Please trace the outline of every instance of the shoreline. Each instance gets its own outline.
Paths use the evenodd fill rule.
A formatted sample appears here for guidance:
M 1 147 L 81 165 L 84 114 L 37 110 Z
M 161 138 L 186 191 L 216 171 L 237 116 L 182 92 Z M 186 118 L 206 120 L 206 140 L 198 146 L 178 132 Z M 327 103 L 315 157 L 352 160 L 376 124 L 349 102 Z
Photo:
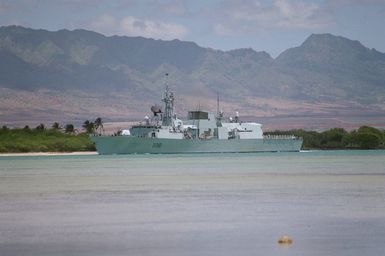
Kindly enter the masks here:
M 77 151 L 73 152 L 34 152 L 16 153 L 0 153 L 0 157 L 5 156 L 62 156 L 81 155 L 98 155 L 97 151 Z

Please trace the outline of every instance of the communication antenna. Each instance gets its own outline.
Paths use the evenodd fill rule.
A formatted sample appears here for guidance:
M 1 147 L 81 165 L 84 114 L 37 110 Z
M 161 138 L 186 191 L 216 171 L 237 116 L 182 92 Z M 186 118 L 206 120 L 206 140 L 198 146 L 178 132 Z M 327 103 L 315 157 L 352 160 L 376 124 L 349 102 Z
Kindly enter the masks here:
M 165 82 L 166 90 L 167 92 L 169 88 L 168 87 L 169 82 L 168 84 L 168 78 L 169 74 L 167 73 L 165 73 Z
M 218 118 L 220 113 L 219 112 L 219 92 L 217 92 L 217 116 Z

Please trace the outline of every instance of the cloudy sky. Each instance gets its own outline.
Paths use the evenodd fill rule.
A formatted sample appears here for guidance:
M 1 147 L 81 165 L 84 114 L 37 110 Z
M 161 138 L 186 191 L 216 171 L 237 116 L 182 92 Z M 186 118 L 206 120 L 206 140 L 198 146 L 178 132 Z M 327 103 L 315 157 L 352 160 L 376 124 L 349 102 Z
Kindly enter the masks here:
M 182 40 L 193 41 L 204 47 L 225 50 L 240 48 L 252 48 L 259 51 L 264 50 L 274 57 L 286 49 L 300 45 L 311 33 L 330 33 L 358 40 L 366 46 L 385 52 L 385 0 L 0 0 L 0 26 L 15 24 L 33 28 L 41 28 L 54 31 L 65 28 L 70 30 L 80 28 L 96 31 L 109 36 L 114 35 L 139 36 L 168 40 L 176 38 Z

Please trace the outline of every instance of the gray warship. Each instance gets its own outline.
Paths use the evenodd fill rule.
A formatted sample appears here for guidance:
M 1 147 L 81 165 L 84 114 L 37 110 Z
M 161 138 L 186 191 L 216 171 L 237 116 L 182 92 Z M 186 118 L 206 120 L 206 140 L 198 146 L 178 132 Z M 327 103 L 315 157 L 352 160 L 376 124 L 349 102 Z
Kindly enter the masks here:
M 264 136 L 261 124 L 253 122 L 242 122 L 237 111 L 234 118 L 225 118 L 222 111 L 219 111 L 219 98 L 218 101 L 217 113 L 209 112 L 198 110 L 188 112 L 187 119 L 183 121 L 176 116 L 174 112 L 175 97 L 173 92 L 169 90 L 168 83 L 163 94 L 162 101 L 164 105 L 163 109 L 156 105 L 151 107 L 152 117 L 150 118 L 146 116 L 144 121 L 125 130 L 122 130 L 112 136 L 108 135 L 91 136 L 91 140 L 95 143 L 98 153 L 103 155 L 108 154 L 169 154 L 192 153 L 240 153 L 263 152 L 296 152 L 300 151 L 302 144 L 302 138 L 284 135 Z

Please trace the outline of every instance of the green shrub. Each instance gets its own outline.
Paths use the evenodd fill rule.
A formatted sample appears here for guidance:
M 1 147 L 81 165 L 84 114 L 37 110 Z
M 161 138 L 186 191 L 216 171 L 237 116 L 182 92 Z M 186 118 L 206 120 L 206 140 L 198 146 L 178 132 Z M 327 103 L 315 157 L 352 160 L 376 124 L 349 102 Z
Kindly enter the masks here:
M 303 142 L 302 149 L 374 149 L 385 148 L 385 131 L 380 130 L 372 127 L 367 126 L 363 126 L 358 129 L 348 132 L 341 128 L 334 128 L 320 133 L 315 131 L 296 130 L 284 131 L 280 131 L 266 132 L 265 134 L 275 135 L 280 134 L 288 135 L 292 135 L 303 138 Z
M 0 129 L 0 152 L 10 152 L 14 153 L 21 152 L 61 152 L 84 151 L 95 151 L 95 147 L 87 135 L 73 135 L 63 134 L 60 130 L 54 129 L 27 129 Z

